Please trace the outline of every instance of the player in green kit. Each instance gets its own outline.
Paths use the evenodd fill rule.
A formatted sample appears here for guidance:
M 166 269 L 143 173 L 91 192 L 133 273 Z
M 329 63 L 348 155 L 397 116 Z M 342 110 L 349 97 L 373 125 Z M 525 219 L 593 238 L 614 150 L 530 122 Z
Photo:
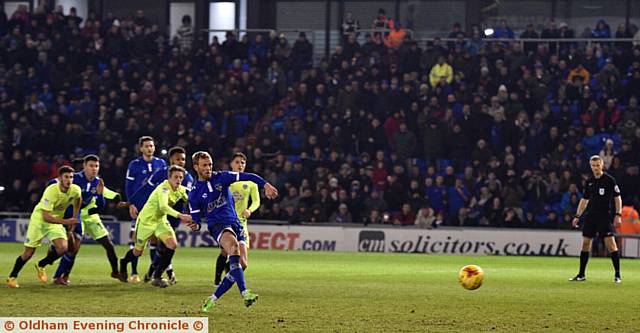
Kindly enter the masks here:
M 66 252 L 68 246 L 66 225 L 72 226 L 77 223 L 77 217 L 81 204 L 81 190 L 79 186 L 73 183 L 74 169 L 68 166 L 63 166 L 58 169 L 58 182 L 48 185 L 39 202 L 34 209 L 31 215 L 24 245 L 24 251 L 16 260 L 7 282 L 8 288 L 19 288 L 17 277 L 22 268 L 33 255 L 37 247 L 39 247 L 43 238 L 47 237 L 53 244 L 46 257 L 35 265 L 38 278 L 41 282 L 46 283 L 47 278 L 44 266 L 51 264 Z M 71 218 L 63 219 L 65 211 L 69 205 L 73 205 L 73 213 Z
M 243 241 L 239 244 L 240 252 L 240 262 L 243 270 L 246 270 L 248 263 L 249 235 L 247 225 L 247 221 L 251 214 L 259 208 L 260 204 L 260 196 L 257 184 L 249 181 L 239 181 L 231 184 L 229 188 L 233 197 L 235 205 L 235 209 L 244 231 L 246 240 L 246 245 Z M 242 153 L 235 153 L 232 158 L 230 166 L 233 172 L 245 172 L 247 157 Z M 215 285 L 219 285 L 221 281 L 221 275 L 227 264 L 227 255 L 222 248 L 221 252 L 216 262 Z M 249 201 L 252 204 L 249 206 Z
M 142 254 L 147 241 L 153 236 L 162 241 L 166 247 L 166 251 L 160 259 L 154 271 L 152 285 L 163 288 L 169 287 L 169 283 L 160 277 L 171 262 L 177 245 L 175 233 L 168 220 L 167 215 L 177 218 L 183 223 L 191 224 L 192 229 L 198 228 L 189 215 L 179 212 L 172 208 L 180 199 L 188 203 L 187 189 L 181 185 L 186 173 L 185 169 L 176 165 L 171 165 L 168 170 L 168 179 L 158 185 L 153 191 L 137 218 L 135 228 L 135 247 L 128 251 L 124 258 L 120 260 L 120 280 L 127 283 L 127 265 Z

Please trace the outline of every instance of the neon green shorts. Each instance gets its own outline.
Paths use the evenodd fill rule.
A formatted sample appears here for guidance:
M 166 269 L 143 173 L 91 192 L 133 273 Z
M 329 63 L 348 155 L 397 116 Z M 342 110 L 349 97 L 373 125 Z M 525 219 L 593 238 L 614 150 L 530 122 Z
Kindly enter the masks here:
M 165 219 L 157 223 L 145 223 L 140 220 L 136 222 L 135 238 L 136 238 L 135 248 L 141 251 L 144 249 L 148 240 L 151 236 L 155 236 L 163 242 L 170 238 L 176 238 L 175 233 L 168 221 Z
M 31 219 L 29 223 L 26 238 L 24 244 L 25 247 L 36 248 L 40 246 L 43 238 L 46 237 L 51 241 L 58 239 L 62 239 L 67 240 L 67 234 L 66 230 L 63 225 L 59 224 L 54 224 L 39 220 Z
M 86 217 L 82 217 L 82 227 L 83 233 L 87 235 L 93 239 L 93 240 L 97 240 L 109 235 L 109 232 L 103 224 L 98 214 L 94 214 Z

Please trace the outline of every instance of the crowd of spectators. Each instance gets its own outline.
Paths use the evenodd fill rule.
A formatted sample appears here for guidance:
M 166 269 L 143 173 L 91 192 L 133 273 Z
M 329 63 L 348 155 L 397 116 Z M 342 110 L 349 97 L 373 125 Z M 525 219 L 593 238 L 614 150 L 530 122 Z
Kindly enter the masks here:
M 313 47 L 303 32 L 292 43 L 282 34 L 225 35 L 225 41 L 206 41 L 206 35 L 195 33 L 187 16 L 173 41 L 141 11 L 127 17 L 99 16 L 92 12 L 85 18 L 78 17 L 73 9 L 65 16 L 61 5 L 51 9 L 44 3 L 30 13 L 23 7 L 14 13 L 0 15 L 0 185 L 7 187 L 0 199 L 0 210 L 29 211 L 38 200 L 45 182 L 54 175 L 57 167 L 90 152 L 101 157 L 101 173 L 108 186 L 122 193 L 128 161 L 138 156 L 136 141 L 141 134 L 155 137 L 158 153 L 175 145 L 212 152 L 217 167 L 224 170 L 232 151 L 243 151 L 248 157 L 248 170 L 260 174 L 280 189 L 282 196 L 275 202 L 265 201 L 253 218 L 284 220 L 291 222 L 384 223 L 432 228 L 440 225 L 568 228 L 589 171 L 588 156 L 600 153 L 609 172 L 617 178 L 627 203 L 637 205 L 640 183 L 636 148 L 640 146 L 640 106 L 640 48 L 630 42 L 574 43 L 545 43 L 543 38 L 570 37 L 567 25 L 551 23 L 541 34 L 539 43 L 488 42 L 479 26 L 466 33 L 456 24 L 449 40 L 412 41 L 407 34 L 400 43 L 389 43 L 373 34 L 366 34 L 362 43 L 356 37 L 358 23 L 348 16 L 343 41 L 327 59 L 313 61 Z M 605 22 L 598 22 L 591 37 L 633 36 L 632 27 L 621 26 L 613 35 Z M 505 20 L 496 31 L 497 37 L 515 37 Z M 538 38 L 532 25 L 522 32 L 521 37 Z

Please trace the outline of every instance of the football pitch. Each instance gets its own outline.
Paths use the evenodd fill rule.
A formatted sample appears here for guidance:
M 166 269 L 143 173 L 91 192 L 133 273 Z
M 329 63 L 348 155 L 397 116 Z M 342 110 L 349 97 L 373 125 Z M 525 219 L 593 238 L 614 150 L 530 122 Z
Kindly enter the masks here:
M 359 332 L 520 331 L 633 332 L 640 328 L 640 260 L 622 259 L 622 284 L 614 285 L 611 261 L 607 258 L 591 258 L 587 271 L 587 282 L 571 283 L 566 280 L 577 272 L 578 258 L 480 256 L 476 257 L 412 254 L 350 253 L 259 251 L 250 251 L 249 268 L 246 273 L 249 287 L 261 296 L 251 308 L 245 308 L 235 285 L 209 314 L 209 332 Z M 135 285 L 122 283 L 110 278 L 108 264 L 102 248 L 96 245 L 83 245 L 70 279 L 73 285 L 67 287 L 37 282 L 33 264 L 44 256 L 46 247 L 41 247 L 19 275 L 20 289 L 0 288 L 0 316 L 62 317 L 103 316 L 204 316 L 198 311 L 203 299 L 211 293 L 215 260 L 219 250 L 212 248 L 179 248 L 173 261 L 179 283 L 164 290 L 143 284 Z M 479 290 L 465 291 L 457 282 L 458 269 L 467 264 L 478 264 L 485 270 L 485 282 Z M 4 282 L 22 246 L 17 243 L 0 243 L 0 273 Z M 149 265 L 146 251 L 140 263 L 140 272 Z M 48 265 L 47 272 L 51 280 L 55 268 Z M 124 254 L 125 247 L 117 247 L 118 256 Z

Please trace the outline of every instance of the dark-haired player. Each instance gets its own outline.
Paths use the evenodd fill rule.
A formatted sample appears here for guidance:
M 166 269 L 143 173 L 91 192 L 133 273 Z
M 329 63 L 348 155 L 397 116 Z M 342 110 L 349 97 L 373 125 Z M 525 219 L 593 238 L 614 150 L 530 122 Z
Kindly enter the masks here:
M 131 201 L 134 193 L 144 185 L 152 175 L 156 171 L 166 166 L 166 162 L 164 160 L 154 156 L 155 148 L 154 139 L 150 136 L 141 136 L 138 141 L 141 156 L 131 161 L 128 166 L 125 185 L 125 191 L 128 201 Z M 135 205 L 129 205 L 130 214 L 133 220 L 130 236 L 131 240 L 129 244 L 131 249 L 134 247 L 135 237 L 133 233 L 135 228 L 135 220 L 138 214 L 138 210 Z M 132 263 L 132 275 L 129 282 L 136 283 L 140 282 L 137 270 L 138 257 L 135 257 Z M 155 260 L 156 248 L 156 239 L 152 237 L 149 244 L 151 261 Z
M 67 233 L 64 225 L 73 225 L 77 223 L 77 215 L 80 209 L 81 197 L 81 188 L 73 183 L 74 169 L 68 166 L 63 166 L 58 169 L 58 182 L 47 186 L 39 202 L 34 209 L 31 215 L 24 244 L 24 251 L 16 260 L 7 282 L 8 288 L 19 288 L 17 279 L 19 272 L 32 256 L 44 237 L 46 237 L 53 243 L 46 257 L 35 265 L 38 279 L 44 283 L 48 282 L 44 266 L 51 264 L 67 251 Z M 73 216 L 64 220 L 64 213 L 69 205 L 73 205 Z
M 68 252 L 63 255 L 54 277 L 54 284 L 69 285 L 69 277 L 84 234 L 86 234 L 104 247 L 111 267 L 111 278 L 119 278 L 117 256 L 111 239 L 107 230 L 101 220 L 99 214 L 106 205 L 105 199 L 120 201 L 120 195 L 116 192 L 109 190 L 104 184 L 103 179 L 99 177 L 100 165 L 99 157 L 95 155 L 88 155 L 83 158 L 82 171 L 75 173 L 73 182 L 81 188 L 82 194 L 82 199 L 79 222 L 68 236 L 74 238 L 69 241 Z

